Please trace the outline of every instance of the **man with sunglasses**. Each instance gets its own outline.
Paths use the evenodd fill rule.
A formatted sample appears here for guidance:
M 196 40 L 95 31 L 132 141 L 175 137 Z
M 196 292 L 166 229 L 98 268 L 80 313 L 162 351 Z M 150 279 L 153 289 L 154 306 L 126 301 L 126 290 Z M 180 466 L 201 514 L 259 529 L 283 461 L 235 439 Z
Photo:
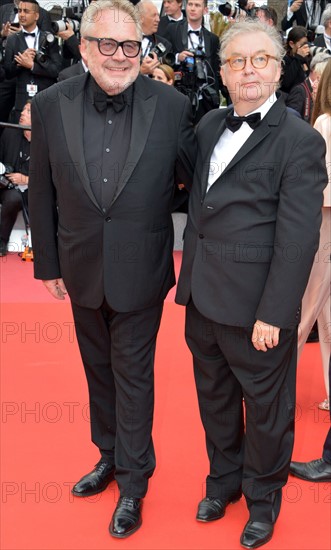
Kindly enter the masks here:
M 196 520 L 207 523 L 222 518 L 229 503 L 237 501 L 244 493 L 249 511 L 249 519 L 239 540 L 244 548 L 257 548 L 270 540 L 280 510 L 282 489 L 287 480 L 293 444 L 297 337 L 301 301 L 318 245 L 323 189 L 328 181 L 325 163 L 325 143 L 311 127 L 289 113 L 276 91 L 280 76 L 283 51 L 278 31 L 254 19 L 236 23 L 221 37 L 221 75 L 232 100 L 233 108 L 207 113 L 197 128 L 198 152 L 185 235 L 182 267 L 175 301 L 186 306 L 186 339 L 192 354 L 201 416 L 205 431 L 210 470 L 206 483 L 206 496 L 199 504 Z
M 92 440 L 99 449 L 101 457 L 95 468 L 73 487 L 72 492 L 77 498 L 93 495 L 105 490 L 114 477 L 119 487 L 120 497 L 110 525 L 110 535 L 120 538 L 128 537 L 140 527 L 142 502 L 155 467 L 155 457 L 151 433 L 154 401 L 153 374 L 155 346 L 165 297 L 175 282 L 172 253 L 173 249 L 172 201 L 176 183 L 190 184 L 195 148 L 189 100 L 173 89 L 140 75 L 141 28 L 138 10 L 128 0 L 100 0 L 90 4 L 83 15 L 81 27 L 81 55 L 90 72 L 58 84 L 35 98 L 32 111 L 33 138 L 31 151 L 30 210 L 36 278 L 41 279 L 54 298 L 64 299 L 66 292 L 70 296 L 78 341 L 89 388 Z

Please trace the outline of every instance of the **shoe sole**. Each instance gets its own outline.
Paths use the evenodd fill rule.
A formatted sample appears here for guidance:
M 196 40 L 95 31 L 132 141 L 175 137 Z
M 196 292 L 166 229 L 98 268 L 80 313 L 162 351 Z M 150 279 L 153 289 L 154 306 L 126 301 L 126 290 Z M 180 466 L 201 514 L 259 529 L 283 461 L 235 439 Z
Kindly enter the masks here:
M 113 482 L 115 478 L 112 478 L 103 489 L 100 489 L 96 491 L 92 491 L 83 493 L 81 493 L 74 491 L 74 489 L 71 490 L 72 495 L 82 498 L 96 495 L 105 491 L 109 485 L 109 484 Z
M 142 524 L 142 519 L 140 519 L 140 520 L 136 526 L 131 530 L 130 531 L 123 534 L 117 533 L 112 530 L 110 526 L 109 531 L 111 535 L 112 536 L 116 538 L 126 538 L 130 536 L 136 532 L 141 526 Z
M 317 479 L 317 480 L 305 477 L 298 474 L 294 474 L 291 472 L 290 471 L 290 475 L 297 478 L 302 479 L 302 480 L 311 482 L 316 483 L 326 483 L 331 482 L 331 477 L 324 479 Z
M 269 536 L 271 537 L 266 538 L 263 542 L 253 545 L 247 545 L 243 544 L 240 540 L 240 543 L 242 547 L 247 549 L 250 550 L 257 548 L 266 544 L 272 539 L 273 533 Z

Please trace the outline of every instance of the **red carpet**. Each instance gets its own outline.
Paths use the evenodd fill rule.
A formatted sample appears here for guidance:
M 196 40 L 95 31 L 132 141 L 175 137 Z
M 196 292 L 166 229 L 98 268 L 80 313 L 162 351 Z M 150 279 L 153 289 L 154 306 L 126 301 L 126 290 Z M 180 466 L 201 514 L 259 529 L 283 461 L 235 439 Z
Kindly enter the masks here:
M 10 255 L 0 261 L 1 279 L 1 398 L 2 402 L 1 445 L 1 550 L 116 549 L 235 550 L 240 548 L 239 537 L 248 516 L 244 499 L 228 508 L 224 519 L 212 524 L 200 524 L 195 521 L 196 504 L 204 495 L 204 479 L 207 472 L 207 461 L 196 399 L 190 356 L 183 337 L 184 309 L 173 304 L 173 292 L 167 301 L 158 341 L 156 361 L 156 399 L 154 436 L 157 458 L 157 468 L 144 504 L 143 527 L 129 539 L 115 541 L 108 533 L 108 525 L 118 496 L 114 483 L 102 494 L 86 499 L 76 499 L 70 495 L 70 486 L 97 462 L 98 454 L 89 440 L 89 430 L 86 385 L 74 335 L 69 302 L 54 302 L 39 282 L 32 279 L 32 265 L 21 262 L 17 256 Z M 285 489 L 282 509 L 272 541 L 265 546 L 266 550 L 301 550 L 308 549 L 325 550 L 330 548 L 330 484 L 311 484 L 291 477 Z M 318 344 L 307 344 L 298 371 L 298 400 L 294 460 L 308 460 L 320 457 L 323 443 L 328 429 L 328 414 L 317 409 L 316 403 L 325 398 Z

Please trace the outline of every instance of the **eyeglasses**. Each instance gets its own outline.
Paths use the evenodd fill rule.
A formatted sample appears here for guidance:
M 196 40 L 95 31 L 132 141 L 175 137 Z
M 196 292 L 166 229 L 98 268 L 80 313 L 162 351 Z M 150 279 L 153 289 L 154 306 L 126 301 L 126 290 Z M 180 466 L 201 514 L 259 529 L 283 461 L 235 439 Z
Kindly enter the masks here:
M 114 39 L 108 38 L 98 38 L 89 36 L 85 36 L 84 39 L 88 41 L 93 42 L 94 41 L 98 43 L 98 48 L 100 53 L 105 56 L 112 56 L 115 54 L 119 47 L 121 47 L 124 55 L 129 58 L 133 58 L 137 57 L 140 51 L 141 47 L 141 42 L 131 40 L 127 40 L 119 42 Z
M 264 69 L 268 65 L 269 59 L 273 59 L 279 61 L 277 57 L 267 54 L 257 54 L 249 57 L 239 56 L 233 56 L 225 60 L 224 64 L 228 63 L 233 70 L 237 71 L 245 69 L 247 59 L 249 59 L 253 67 L 257 69 Z

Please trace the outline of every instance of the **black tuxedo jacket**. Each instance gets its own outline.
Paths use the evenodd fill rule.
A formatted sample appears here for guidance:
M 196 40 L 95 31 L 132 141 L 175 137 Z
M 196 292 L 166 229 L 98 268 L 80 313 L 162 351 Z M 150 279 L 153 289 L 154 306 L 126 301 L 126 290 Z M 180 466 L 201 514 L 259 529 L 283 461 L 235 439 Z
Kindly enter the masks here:
M 325 143 L 321 135 L 303 121 L 287 112 L 282 99 L 278 99 L 218 179 L 206 194 L 210 157 L 215 146 L 225 129 L 226 110 L 211 111 L 202 120 L 197 129 L 198 155 L 190 201 L 188 222 L 185 232 L 183 260 L 176 299 L 177 303 L 188 304 L 191 295 L 198 310 L 206 317 L 216 322 L 232 326 L 251 327 L 257 319 L 282 328 L 294 327 L 299 323 L 301 302 L 318 245 L 324 187 L 328 181 L 325 164 Z
M 80 62 L 74 64 L 69 67 L 66 68 L 61 71 L 60 72 L 58 76 L 58 81 L 60 81 L 76 76 L 84 74 L 85 72 L 84 68 L 81 61 L 78 61 Z
M 63 277 L 72 301 L 84 307 L 99 308 L 105 296 L 111 308 L 119 312 L 135 311 L 154 305 L 163 300 L 175 281 L 173 266 L 173 228 L 171 214 L 175 170 L 180 181 L 188 186 L 191 182 L 195 152 L 195 141 L 191 118 L 191 109 L 188 99 L 170 87 L 140 75 L 134 83 L 131 141 L 128 156 L 113 199 L 106 212 L 102 211 L 92 192 L 84 159 L 83 136 L 83 105 L 86 80 L 91 77 L 87 74 L 59 83 L 35 97 L 32 107 L 32 135 L 29 192 L 30 216 L 33 242 L 35 275 L 37 279 L 52 279 Z
M 330 54 L 331 52 L 331 44 L 329 41 L 327 46 L 324 38 L 324 34 L 321 34 L 316 37 L 314 41 L 314 46 L 318 47 L 327 48 L 327 50 Z
M 287 96 L 285 101 L 287 106 L 295 110 L 300 114 L 301 118 L 309 122 L 312 114 L 313 106 L 312 88 L 309 77 L 304 82 L 300 84 L 293 87 L 290 92 Z
M 219 87 L 219 79 L 220 63 L 218 54 L 219 50 L 219 40 L 218 36 L 203 27 L 204 48 L 206 55 L 206 59 L 210 66 L 207 73 L 215 79 L 215 84 L 214 86 L 218 91 Z M 191 48 L 188 41 L 188 25 L 187 20 L 184 20 L 177 24 L 169 26 L 168 29 L 167 37 L 170 41 L 172 43 L 173 51 L 176 54 Z
M 281 27 L 283 31 L 285 31 L 293 26 L 294 22 L 295 24 L 301 26 L 306 27 L 308 18 L 305 3 L 304 1 L 297 12 L 294 12 L 290 20 L 287 20 L 287 15 L 282 19 L 281 23 Z M 329 0 L 316 0 L 321 6 L 321 15 L 329 2 L 330 4 Z
M 28 48 L 22 31 L 8 37 L 6 45 L 4 65 L 7 78 L 10 79 L 16 77 L 16 90 L 15 109 L 22 110 L 29 97 L 26 86 L 32 82 L 38 86 L 38 92 L 47 88 L 56 82 L 58 74 L 61 68 L 62 63 L 59 51 L 57 40 L 50 44 L 47 49 L 49 55 L 45 61 L 41 63 L 35 60 L 32 70 L 20 67 L 16 63 L 14 57 L 18 52 L 23 52 Z M 45 31 L 40 31 L 39 40 L 39 44 L 45 34 Z
M 167 38 L 167 34 L 170 27 L 179 23 L 186 19 L 184 18 L 183 20 L 179 21 L 178 22 L 169 20 L 168 16 L 166 15 L 165 15 L 160 18 L 160 21 L 158 27 L 158 34 L 163 37 Z

